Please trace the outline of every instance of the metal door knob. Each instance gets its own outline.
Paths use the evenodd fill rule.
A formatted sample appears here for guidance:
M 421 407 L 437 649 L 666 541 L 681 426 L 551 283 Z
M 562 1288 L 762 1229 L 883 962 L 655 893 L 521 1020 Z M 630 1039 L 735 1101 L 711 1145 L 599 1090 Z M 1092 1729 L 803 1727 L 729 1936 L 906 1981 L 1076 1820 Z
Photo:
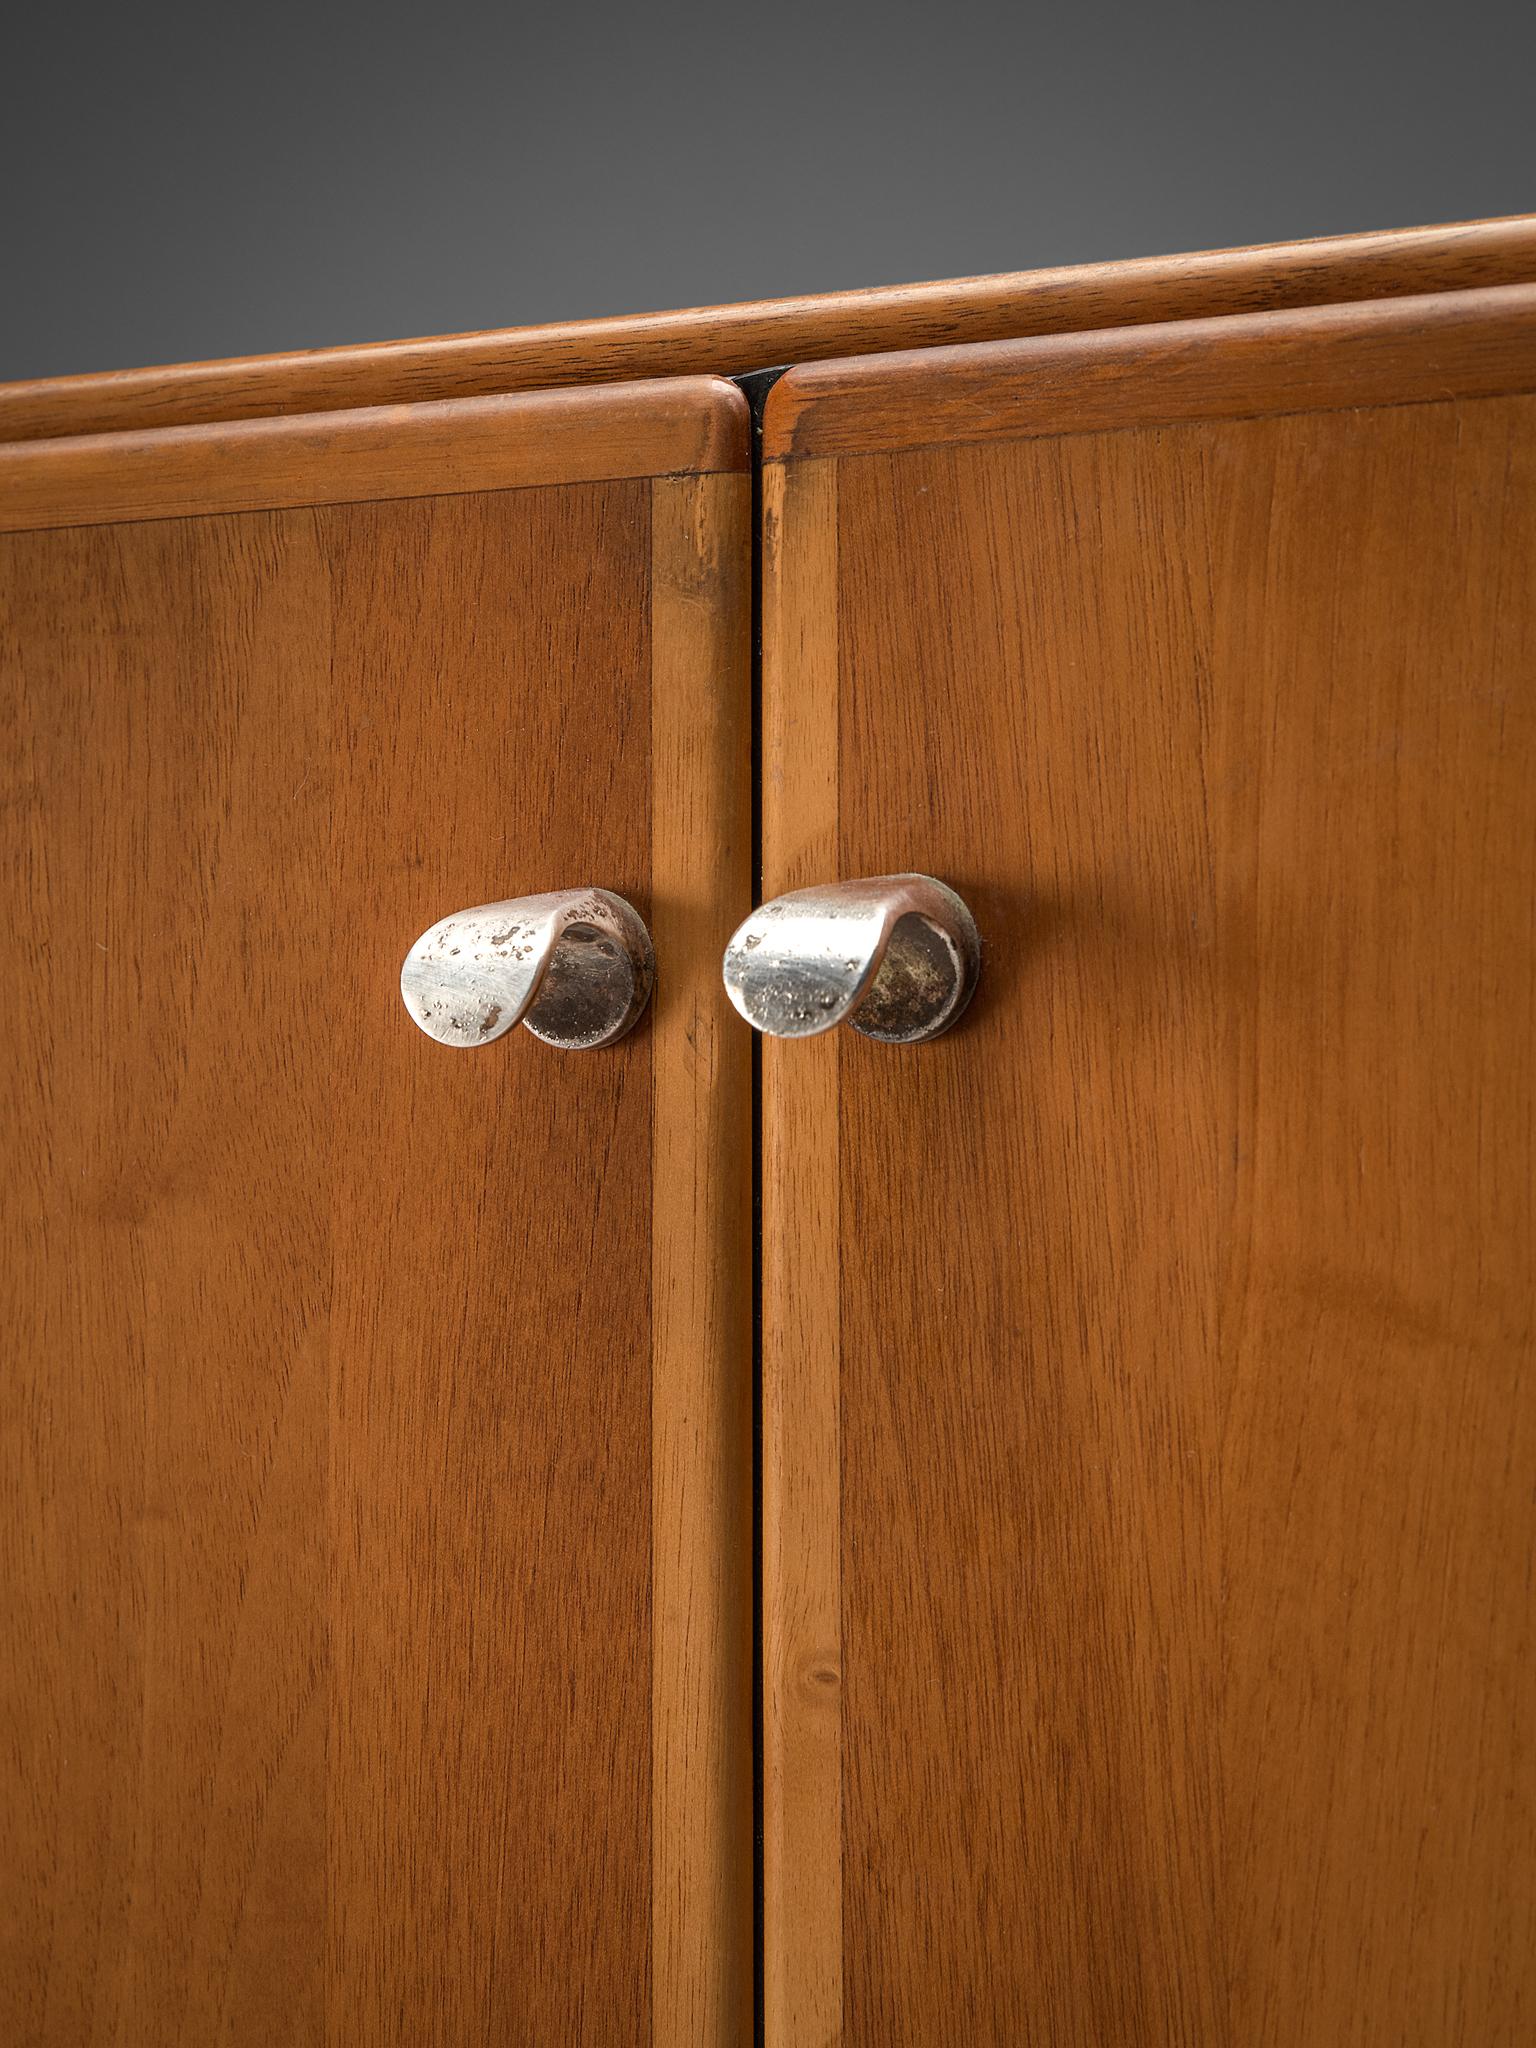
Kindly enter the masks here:
M 526 897 L 458 911 L 434 924 L 412 946 L 401 969 L 401 995 L 415 1024 L 440 1044 L 463 1048 L 491 1043 L 520 1022 L 543 1042 L 573 1051 L 610 1045 L 630 1030 L 647 1004 L 654 978 L 654 954 L 644 921 L 624 898 L 603 889 L 580 889 Z
M 980 939 L 971 913 L 957 893 L 935 878 L 919 874 L 900 874 L 805 889 L 774 899 L 753 912 L 732 937 L 722 963 L 725 985 L 734 1007 L 756 1030 L 775 1037 L 800 1038 L 824 1032 L 845 1021 L 866 1036 L 889 1043 L 914 1043 L 937 1037 L 958 1019 L 972 996 L 980 970 Z

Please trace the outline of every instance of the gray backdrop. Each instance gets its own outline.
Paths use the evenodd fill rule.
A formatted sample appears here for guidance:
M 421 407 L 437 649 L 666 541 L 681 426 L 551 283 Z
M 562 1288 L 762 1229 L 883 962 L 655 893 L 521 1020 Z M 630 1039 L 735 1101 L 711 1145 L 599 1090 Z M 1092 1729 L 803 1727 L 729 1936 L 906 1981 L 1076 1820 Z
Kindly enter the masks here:
M 0 164 L 6 207 L 0 266 L 0 376 L 11 378 L 894 282 L 1512 212 L 1536 207 L 1536 4 L 1371 4 L 1050 6 L 872 0 L 748 9 L 686 5 L 477 5 L 471 0 L 339 10 L 275 0 L 73 10 L 34 4 L 0 35 Z

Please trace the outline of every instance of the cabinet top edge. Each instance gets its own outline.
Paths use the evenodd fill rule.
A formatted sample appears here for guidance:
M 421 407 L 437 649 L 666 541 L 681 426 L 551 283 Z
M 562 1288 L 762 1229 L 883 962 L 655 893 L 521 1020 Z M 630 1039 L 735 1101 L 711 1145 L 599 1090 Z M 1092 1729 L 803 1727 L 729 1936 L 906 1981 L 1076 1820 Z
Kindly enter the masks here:
M 738 386 L 717 377 L 683 377 L 425 403 L 339 409 L 328 414 L 256 418 L 0 444 L 0 533 L 527 488 L 725 474 L 745 475 L 751 460 L 749 406 Z
M 0 384 L 0 441 L 22 441 L 484 396 L 572 385 L 742 373 L 762 366 L 1076 331 L 1509 284 L 1536 279 L 1536 214 L 1504 218 L 727 305 L 23 381 Z
M 772 464 L 1145 427 L 1511 394 L 1536 389 L 1536 283 L 1518 284 L 1011 340 L 965 347 L 886 353 L 797 368 L 774 384 L 761 427 L 763 459 Z

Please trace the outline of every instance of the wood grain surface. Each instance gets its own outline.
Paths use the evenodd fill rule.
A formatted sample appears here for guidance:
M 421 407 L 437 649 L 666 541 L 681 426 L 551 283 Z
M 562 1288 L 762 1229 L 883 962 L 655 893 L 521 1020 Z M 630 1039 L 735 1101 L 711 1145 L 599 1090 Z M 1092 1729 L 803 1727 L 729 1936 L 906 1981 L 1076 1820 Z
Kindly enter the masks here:
M 974 906 L 987 956 L 974 1011 L 949 1039 L 903 1050 L 840 1034 L 765 1056 L 764 1270 L 766 1841 L 794 1842 L 799 1874 L 765 1865 L 769 2048 L 812 2043 L 1518 2045 L 1536 2033 L 1536 1696 L 1531 1689 L 1536 1389 L 1532 1388 L 1536 1007 L 1536 399 L 1459 397 L 1448 378 L 1437 401 L 1144 426 L 982 444 L 804 460 L 770 470 L 766 613 L 795 623 L 765 639 L 765 884 L 920 867 L 949 879 Z M 1148 421 L 1165 417 L 1155 335 L 1142 391 Z M 791 1173 L 792 1140 L 817 1162 L 813 1204 Z M 840 1706 L 804 1680 L 841 1671 Z
M 842 1810 L 841 1660 L 838 1532 L 840 1379 L 838 1347 L 839 1034 L 789 1045 L 770 1038 L 762 1042 L 761 1084 L 763 1809 L 764 2011 L 767 2040 L 815 2047 L 836 2038 L 841 2012 L 841 1863 L 833 1817 Z M 765 470 L 763 508 L 762 874 L 765 899 L 836 873 L 838 858 L 837 578 L 835 464 Z
M 72 441 L 0 445 L 0 531 L 188 516 L 621 478 L 747 469 L 750 455 L 741 393 L 721 378 L 680 378 L 651 383 L 411 406 L 368 408 L 338 415 L 87 436 Z
M 0 1201 L 5 1252 L 3 1774 L 0 2038 L 20 2044 L 738 2042 L 750 2001 L 750 1865 L 737 1852 L 751 1785 L 745 1644 L 751 1564 L 738 1502 L 750 1336 L 735 1273 L 750 1257 L 735 1120 L 746 1053 L 721 1037 L 718 974 L 701 975 L 697 929 L 729 927 L 745 900 L 743 516 L 744 476 L 574 483 L 11 534 L 2 541 L 8 943 L 18 984 L 1 1072 L 14 1155 Z M 668 957 L 650 1015 L 615 1049 L 565 1056 L 522 1032 L 474 1055 L 443 1050 L 410 1027 L 396 985 L 404 947 L 447 908 L 577 881 L 615 887 L 656 920 Z
M 1218 319 L 1198 319 L 1153 327 L 846 360 L 794 370 L 773 388 L 764 423 L 763 453 L 769 461 L 1055 434 L 1109 430 L 1123 426 L 1422 402 L 1453 392 L 1469 397 L 1529 389 L 1536 355 L 1536 284 Z M 1156 413 L 1148 409 L 1148 387 L 1156 391 Z
M 652 1200 L 653 1433 L 654 1767 L 654 2040 L 671 2048 L 751 2041 L 754 2000 L 752 1474 L 753 1338 L 751 1045 L 726 999 L 720 973 L 721 936 L 751 909 L 751 484 L 744 474 L 663 479 L 653 484 L 651 929 L 659 968 L 654 1002 Z
M 905 349 L 1506 284 L 1536 280 L 1536 217 L 1520 217 L 690 310 L 0 384 L 0 441 L 87 434 L 463 397 L 547 387 L 706 373 L 730 374 L 766 366 Z

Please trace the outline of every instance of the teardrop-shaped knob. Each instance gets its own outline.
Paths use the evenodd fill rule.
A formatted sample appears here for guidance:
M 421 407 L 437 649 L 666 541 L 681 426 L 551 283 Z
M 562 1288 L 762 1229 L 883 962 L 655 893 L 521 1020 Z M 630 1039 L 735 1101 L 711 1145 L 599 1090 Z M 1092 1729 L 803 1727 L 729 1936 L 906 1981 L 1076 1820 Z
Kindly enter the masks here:
M 723 963 L 724 983 L 733 1005 L 754 1028 L 770 1036 L 796 1038 L 816 1035 L 846 1021 L 863 1034 L 884 1042 L 910 1044 L 937 1037 L 957 1020 L 972 996 L 980 970 L 980 941 L 975 922 L 963 900 L 940 880 L 922 874 L 902 874 L 825 885 L 780 896 L 754 911 L 731 938 Z
M 401 995 L 416 1025 L 440 1044 L 459 1048 L 490 1044 L 521 1022 L 544 1042 L 569 1050 L 593 1049 L 614 1043 L 631 1029 L 646 1005 L 654 979 L 654 956 L 645 923 L 625 898 L 595 887 L 531 896 L 458 911 L 432 925 L 412 946 L 401 969 Z

